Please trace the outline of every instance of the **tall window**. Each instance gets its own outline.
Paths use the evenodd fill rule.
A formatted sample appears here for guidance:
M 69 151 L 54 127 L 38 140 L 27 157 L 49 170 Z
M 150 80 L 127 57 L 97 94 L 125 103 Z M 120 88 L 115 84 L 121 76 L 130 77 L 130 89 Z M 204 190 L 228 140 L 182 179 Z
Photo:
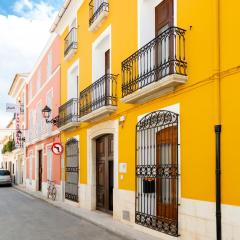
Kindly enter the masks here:
M 37 116 L 36 117 L 37 131 L 37 135 L 39 138 L 42 132 L 42 105 L 40 102 L 37 106 L 37 110 L 36 112 Z
M 52 52 L 51 50 L 48 54 L 47 67 L 47 79 L 51 76 L 52 72 Z
M 78 93 L 79 95 L 78 90 L 78 66 L 74 66 L 73 68 L 69 70 L 68 75 L 68 100 L 72 99 L 73 98 L 78 98 Z
M 49 108 L 53 110 L 53 102 L 52 104 L 53 100 L 53 92 L 51 89 L 47 94 L 46 99 L 46 103 Z M 51 124 L 47 124 L 47 130 L 49 133 L 52 129 L 52 125 Z M 52 117 L 52 111 L 51 113 L 50 120 Z
M 30 112 L 29 123 L 29 140 L 31 141 L 33 138 L 33 111 Z
M 33 162 L 32 164 L 33 159 L 33 155 L 32 152 L 29 156 L 29 180 L 31 184 L 32 182 L 32 168 Z
M 32 98 L 32 93 L 33 95 L 32 90 L 32 81 L 30 81 L 29 84 L 29 100 L 33 99 Z
M 39 91 L 41 87 L 41 69 L 38 69 L 37 78 L 37 91 Z
M 52 181 L 52 152 L 50 147 L 48 148 L 47 149 L 47 179 L 51 181 Z

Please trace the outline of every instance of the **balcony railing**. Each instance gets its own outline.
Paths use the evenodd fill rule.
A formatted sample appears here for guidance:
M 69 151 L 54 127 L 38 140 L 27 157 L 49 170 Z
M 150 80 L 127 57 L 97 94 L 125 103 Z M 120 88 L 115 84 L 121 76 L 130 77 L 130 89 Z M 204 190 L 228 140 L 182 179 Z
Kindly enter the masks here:
M 65 38 L 64 41 L 64 55 L 65 57 L 69 54 L 70 50 L 76 50 L 77 48 L 77 30 L 76 28 L 72 28 Z
M 117 81 L 116 83 L 117 76 L 115 75 L 110 74 L 106 74 L 84 90 L 80 93 L 80 117 L 82 117 L 102 107 L 107 106 L 116 106 L 117 104 Z
M 66 125 L 71 123 L 75 123 L 79 122 L 79 100 L 75 98 L 71 99 L 67 102 L 61 106 L 59 108 L 59 116 L 58 125 L 60 128 Z
M 185 30 L 181 29 L 177 27 L 170 27 L 144 46 L 137 51 L 124 61 L 122 63 L 122 76 L 123 80 L 122 85 L 122 97 L 124 97 L 140 89 L 141 89 L 154 82 L 159 81 L 166 76 L 173 74 L 186 75 L 187 64 L 185 60 Z
M 89 26 L 91 26 L 96 20 L 100 15 L 103 12 L 109 12 L 109 5 L 108 0 L 92 0 L 89 4 Z

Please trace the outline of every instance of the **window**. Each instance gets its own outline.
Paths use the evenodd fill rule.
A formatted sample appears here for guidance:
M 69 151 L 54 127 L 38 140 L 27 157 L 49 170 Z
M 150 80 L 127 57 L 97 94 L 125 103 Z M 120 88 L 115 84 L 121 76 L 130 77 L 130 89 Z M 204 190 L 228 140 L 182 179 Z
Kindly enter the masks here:
M 47 149 L 47 180 L 53 181 L 52 180 L 52 152 L 50 147 L 48 148 Z
M 10 172 L 7 170 L 0 170 L 0 176 L 10 176 Z
M 39 69 L 37 75 L 37 91 L 39 91 L 41 87 L 41 69 Z
M 29 85 L 29 100 L 33 99 L 32 98 L 32 82 L 30 80 Z
M 51 50 L 48 54 L 47 67 L 47 79 L 51 76 L 52 72 L 52 52 Z
M 33 111 L 30 112 L 29 123 L 29 140 L 31 141 L 33 138 Z
M 47 94 L 46 99 L 46 103 L 48 107 L 52 110 L 50 117 L 50 119 L 52 119 L 53 105 L 52 100 L 53 102 L 53 92 L 51 89 Z M 52 128 L 52 124 L 47 124 L 47 131 L 51 131 Z
M 39 138 L 42 132 L 42 105 L 40 102 L 37 106 L 37 110 L 36 112 L 37 116 L 36 117 L 37 131 L 37 135 Z
M 68 73 L 68 100 L 72 99 L 73 98 L 78 98 L 78 65 L 76 66 L 72 66 L 74 67 L 70 69 Z
M 33 158 L 32 152 L 29 156 L 29 179 L 31 184 L 32 180 L 32 168 L 33 162 L 32 164 Z

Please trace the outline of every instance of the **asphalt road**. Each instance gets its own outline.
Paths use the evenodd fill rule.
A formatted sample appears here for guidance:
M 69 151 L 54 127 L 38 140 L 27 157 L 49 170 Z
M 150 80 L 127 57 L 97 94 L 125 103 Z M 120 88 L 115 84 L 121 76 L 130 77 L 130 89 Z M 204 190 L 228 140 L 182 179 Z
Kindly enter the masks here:
M 45 202 L 41 200 L 32 197 L 13 188 L 4 187 L 0 187 L 0 240 L 96 240 L 123 240 L 123 239 L 93 224 L 72 215 Z

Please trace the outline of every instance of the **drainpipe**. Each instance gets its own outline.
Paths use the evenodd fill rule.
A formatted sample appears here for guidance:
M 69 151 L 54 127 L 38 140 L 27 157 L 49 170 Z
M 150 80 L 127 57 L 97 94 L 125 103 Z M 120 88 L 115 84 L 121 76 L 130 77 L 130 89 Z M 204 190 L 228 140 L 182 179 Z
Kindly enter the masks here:
M 215 141 L 216 145 L 215 148 L 216 154 L 215 152 L 216 160 L 215 158 L 216 176 L 216 184 L 215 182 L 216 188 L 216 238 L 217 240 L 221 240 L 222 238 L 222 234 L 221 213 L 221 127 L 222 129 L 221 122 L 221 69 L 221 18 L 220 20 L 221 15 L 220 0 L 216 0 L 217 18 L 217 70 L 216 91 L 216 116 L 215 135 Z
M 216 228 L 217 240 L 221 240 L 222 239 L 221 234 L 222 236 L 221 215 L 221 125 L 215 125 L 216 144 Z

